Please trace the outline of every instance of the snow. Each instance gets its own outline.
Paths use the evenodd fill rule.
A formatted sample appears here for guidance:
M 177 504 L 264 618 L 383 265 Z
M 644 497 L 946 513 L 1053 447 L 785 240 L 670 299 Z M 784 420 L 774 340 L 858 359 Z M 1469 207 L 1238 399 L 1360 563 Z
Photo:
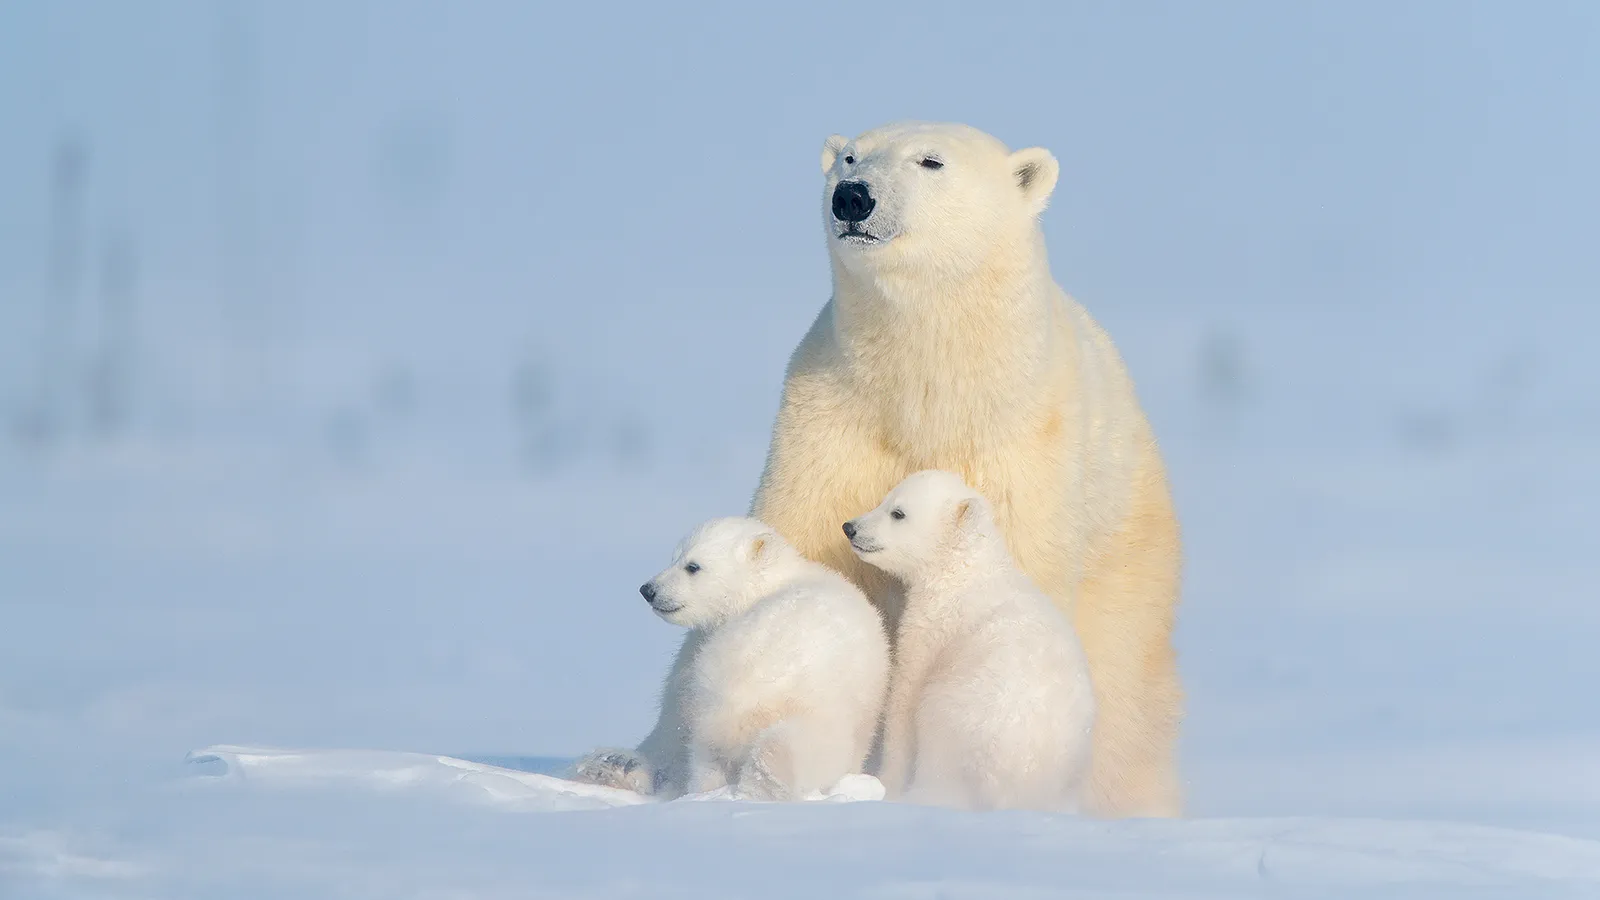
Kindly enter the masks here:
M 569 787 L 548 778 L 524 783 L 530 789 L 490 811 L 476 801 L 454 804 L 431 795 L 443 782 L 420 775 L 405 784 L 354 774 L 347 756 L 325 762 L 361 783 L 345 794 L 327 782 L 317 790 L 220 782 L 154 792 L 136 835 L 35 830 L 0 836 L 0 870 L 29 896 L 295 897 L 750 896 L 940 897 L 1131 896 L 1158 898 L 1323 896 L 1404 897 L 1587 897 L 1600 888 L 1600 841 L 1458 823 L 1314 818 L 1269 818 L 1107 822 L 1031 813 L 975 814 L 875 802 L 782 804 L 680 801 L 571 812 Z M 400 771 L 377 753 L 364 757 L 375 771 Z
M 355 4 L 235 3 L 258 69 L 218 75 L 230 27 L 214 3 L 157 0 L 133 5 L 0 4 L 0 573 L 0 898 L 677 896 L 1600 897 L 1600 606 L 1594 602 L 1600 529 L 1600 356 L 1596 356 L 1600 119 L 1600 11 L 1588 5 L 1411 3 L 1389 10 L 1283 4 L 1050 7 L 1013 21 L 907 4 L 618 9 L 601 4 Z M 1187 549 L 1178 649 L 1188 698 L 1181 753 L 1190 819 L 1161 822 L 932 810 L 876 801 L 871 781 L 841 784 L 830 803 L 649 802 L 560 780 L 574 755 L 640 739 L 679 634 L 646 613 L 635 591 L 694 522 L 743 511 L 760 470 L 785 359 L 828 291 L 815 191 L 820 140 L 901 115 L 962 120 L 1059 155 L 1063 181 L 1044 219 L 1057 276 L 1105 325 L 1127 357 L 1169 462 Z M 140 255 L 127 427 L 98 437 L 80 389 L 108 333 L 100 271 L 114 235 L 130 234 Z M 66 128 L 89 141 L 83 282 L 62 341 L 51 344 L 49 159 Z M 53 383 L 65 437 L 39 444 L 29 416 Z M 872 90 L 851 87 L 860 49 L 839 32 L 878 35 Z
M 529 772 L 444 756 L 388 751 L 334 750 L 289 750 L 273 748 L 216 745 L 189 753 L 185 762 L 210 776 L 248 780 L 252 785 L 287 786 L 313 790 L 323 785 L 343 789 L 362 788 L 383 792 L 420 791 L 518 810 L 551 811 L 609 809 L 649 802 L 637 793 L 559 779 L 547 774 Z
M 189 753 L 185 761 L 194 773 L 207 777 L 249 781 L 250 785 L 286 786 L 307 789 L 329 786 L 339 789 L 365 788 L 382 792 L 415 792 L 519 810 L 551 811 L 609 809 L 654 802 L 651 798 L 629 791 L 576 782 L 542 772 L 444 756 L 392 751 L 354 750 L 312 750 L 216 745 Z M 826 791 L 803 799 L 842 802 L 883 799 L 884 787 L 870 774 L 847 775 Z M 683 801 L 740 800 L 733 788 L 727 787 L 677 798 Z

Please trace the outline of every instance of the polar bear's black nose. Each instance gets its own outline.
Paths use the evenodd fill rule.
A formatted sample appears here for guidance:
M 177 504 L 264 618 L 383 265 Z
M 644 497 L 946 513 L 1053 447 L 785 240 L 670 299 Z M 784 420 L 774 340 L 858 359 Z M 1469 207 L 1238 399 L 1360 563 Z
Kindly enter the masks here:
M 657 593 L 656 588 L 653 583 L 646 582 L 640 589 L 641 594 L 647 602 L 653 602 Z
M 835 218 L 845 223 L 858 223 L 868 218 L 875 206 L 875 201 L 870 195 L 867 184 L 857 181 L 846 181 L 838 184 L 832 196 L 832 212 Z
M 846 521 L 842 527 L 847 539 L 853 540 L 857 532 L 857 527 L 853 521 Z

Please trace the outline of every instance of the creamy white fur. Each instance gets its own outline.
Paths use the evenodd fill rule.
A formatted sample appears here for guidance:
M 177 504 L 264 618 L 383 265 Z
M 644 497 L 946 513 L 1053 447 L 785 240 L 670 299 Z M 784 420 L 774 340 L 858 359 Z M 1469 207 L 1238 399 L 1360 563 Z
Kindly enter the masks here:
M 750 513 L 771 525 L 807 557 L 829 565 L 860 585 L 893 624 L 901 601 L 895 582 L 854 557 L 838 526 L 873 505 L 907 475 L 927 468 L 956 472 L 988 499 L 1015 561 L 1075 624 L 1089 660 L 1099 704 L 1088 811 L 1100 815 L 1176 815 L 1182 807 L 1174 755 L 1182 697 L 1171 640 L 1179 594 L 1180 542 L 1161 456 L 1121 359 L 1107 334 L 1053 281 L 1039 219 L 1060 174 L 1053 156 L 1039 148 L 1011 152 L 995 138 L 964 125 L 891 125 L 851 139 L 835 135 L 824 145 L 822 209 L 834 293 L 791 358 L 765 470 Z M 663 783 L 681 783 L 688 777 L 680 698 L 686 661 L 695 655 L 697 636 L 691 633 L 664 683 L 660 719 L 636 753 L 590 757 L 592 778 L 621 780 L 623 767 L 649 760 Z M 845 179 L 868 184 L 876 204 L 861 228 L 872 240 L 850 236 L 830 211 L 833 191 Z
M 827 789 L 846 775 L 860 772 L 877 730 L 888 674 L 888 643 L 880 616 L 861 591 L 837 572 L 803 557 L 768 526 L 749 518 L 724 518 L 705 523 L 680 544 L 673 562 L 646 586 L 651 606 L 666 620 L 692 629 L 696 653 L 680 674 L 680 702 L 687 770 L 683 789 L 700 793 L 732 784 L 740 795 L 756 799 L 799 799 Z M 677 784 L 668 784 L 665 793 L 681 793 Z
M 847 524 L 853 548 L 863 560 L 895 577 L 905 589 L 884 723 L 883 758 L 879 776 L 891 798 L 977 809 L 1022 808 L 1078 812 L 1088 777 L 1095 704 L 1087 661 L 1072 624 L 1013 562 L 985 499 L 952 473 L 931 470 L 913 474 L 893 489 L 878 507 Z

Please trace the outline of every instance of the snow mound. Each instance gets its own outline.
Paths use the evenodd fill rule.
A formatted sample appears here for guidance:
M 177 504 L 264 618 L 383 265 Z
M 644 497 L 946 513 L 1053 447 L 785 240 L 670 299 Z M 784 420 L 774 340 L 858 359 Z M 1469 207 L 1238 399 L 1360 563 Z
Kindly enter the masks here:
M 385 792 L 407 791 L 434 794 L 449 799 L 534 811 L 564 811 L 606 809 L 652 802 L 648 798 L 634 792 L 571 781 L 544 774 L 516 770 L 445 756 L 396 751 L 331 749 L 325 750 L 299 750 L 231 745 L 216 745 L 190 752 L 184 761 L 192 774 L 222 778 L 266 787 L 364 789 Z
M 656 802 L 651 798 L 630 791 L 577 782 L 558 777 L 447 756 L 398 751 L 339 749 L 301 750 L 233 745 L 215 745 L 190 752 L 184 761 L 191 774 L 267 787 L 414 792 L 467 803 L 492 805 L 522 811 L 568 811 L 608 809 Z M 827 792 L 804 799 L 812 801 L 847 802 L 883 800 L 884 788 L 872 775 L 845 776 Z M 731 788 L 680 797 L 684 801 L 741 800 Z

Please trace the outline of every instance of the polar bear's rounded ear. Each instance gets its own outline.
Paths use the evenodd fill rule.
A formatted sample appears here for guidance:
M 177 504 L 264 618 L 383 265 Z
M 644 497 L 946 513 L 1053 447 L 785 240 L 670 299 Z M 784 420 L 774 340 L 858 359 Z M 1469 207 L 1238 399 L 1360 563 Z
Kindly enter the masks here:
M 1059 163 L 1049 151 L 1041 147 L 1018 150 L 1010 156 L 1010 163 L 1014 179 L 1032 213 L 1036 216 L 1045 209 L 1059 177 Z
M 971 499 L 965 499 L 957 506 L 953 520 L 954 528 L 959 531 L 969 526 L 973 518 L 975 501 Z
M 826 174 L 833 166 L 839 154 L 849 142 L 848 138 L 842 135 L 835 134 L 826 139 L 821 154 L 821 171 Z
M 970 496 L 965 498 L 957 505 L 952 518 L 952 531 L 957 534 L 967 534 L 982 527 L 981 523 L 990 519 L 992 512 L 987 500 L 981 496 Z
M 760 559 L 767 548 L 768 543 L 768 539 L 765 535 L 754 538 L 749 548 L 749 557 L 752 561 Z

